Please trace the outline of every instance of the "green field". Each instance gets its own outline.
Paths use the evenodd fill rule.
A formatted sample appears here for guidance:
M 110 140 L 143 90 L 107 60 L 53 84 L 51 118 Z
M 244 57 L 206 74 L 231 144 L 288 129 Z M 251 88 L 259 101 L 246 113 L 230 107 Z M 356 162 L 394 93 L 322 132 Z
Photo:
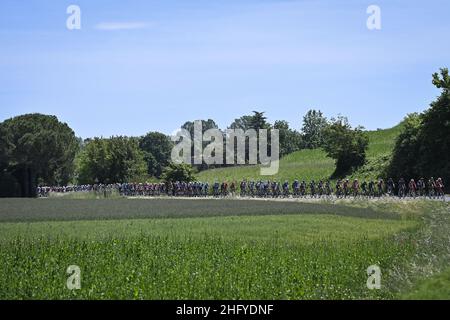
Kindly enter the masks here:
M 346 205 L 323 203 L 284 203 L 271 201 L 213 200 L 71 200 L 59 199 L 35 200 L 5 199 L 0 202 L 0 248 L 0 299 L 28 298 L 35 299 L 323 299 L 379 299 L 401 297 L 411 291 L 408 285 L 418 284 L 424 279 L 423 272 L 413 269 L 424 264 L 420 258 L 431 254 L 446 257 L 447 247 L 443 247 L 441 242 L 448 234 L 448 204 L 434 202 L 384 203 L 351 202 Z M 372 264 L 380 265 L 383 275 L 382 290 L 368 290 L 366 268 Z M 66 268 L 70 265 L 78 265 L 82 272 L 81 290 L 66 289 Z M 448 262 L 444 259 L 433 264 L 435 274 Z M 434 227 L 432 235 L 437 240 L 430 243 L 429 229 Z
M 429 278 L 419 282 L 411 291 L 407 293 L 402 296 L 403 299 L 426 300 L 450 300 L 450 268 L 443 272 L 433 276 Z
M 326 156 L 325 152 L 319 149 L 305 149 L 288 155 L 280 159 L 279 173 L 269 178 L 281 181 L 288 180 L 292 182 L 295 179 L 303 179 L 307 181 L 313 180 L 328 179 L 334 171 L 334 160 Z M 392 128 L 367 132 L 369 139 L 369 144 L 366 156 L 367 163 L 359 171 L 355 172 L 352 176 L 370 179 L 377 179 L 382 165 L 386 163 L 386 159 L 391 153 L 395 143 L 395 139 L 401 131 L 402 125 L 400 124 Z M 256 180 L 268 178 L 260 175 L 260 166 L 242 166 L 240 167 L 233 167 L 212 169 L 199 172 L 196 176 L 199 181 L 206 181 L 210 182 L 219 181 L 240 181 L 243 179 L 251 179 Z

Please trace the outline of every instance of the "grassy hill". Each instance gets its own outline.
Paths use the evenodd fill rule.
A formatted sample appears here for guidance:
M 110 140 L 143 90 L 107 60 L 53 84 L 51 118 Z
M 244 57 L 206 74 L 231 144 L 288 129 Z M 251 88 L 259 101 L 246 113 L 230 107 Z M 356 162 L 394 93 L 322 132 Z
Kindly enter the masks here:
M 327 179 L 334 172 L 334 160 L 326 156 L 325 152 L 319 149 L 312 150 L 303 150 L 287 155 L 280 160 L 280 166 L 278 174 L 273 176 L 260 176 L 260 166 L 246 166 L 222 168 L 212 169 L 203 171 L 197 174 L 197 178 L 201 181 L 215 182 L 215 180 L 222 181 L 239 181 L 243 178 L 256 180 L 263 179 L 273 179 L 282 181 L 287 180 L 301 179 L 310 180 Z M 376 178 L 388 160 L 397 136 L 401 132 L 402 125 L 400 124 L 392 128 L 367 132 L 369 137 L 369 146 L 367 152 L 367 163 L 351 176 L 365 178 Z

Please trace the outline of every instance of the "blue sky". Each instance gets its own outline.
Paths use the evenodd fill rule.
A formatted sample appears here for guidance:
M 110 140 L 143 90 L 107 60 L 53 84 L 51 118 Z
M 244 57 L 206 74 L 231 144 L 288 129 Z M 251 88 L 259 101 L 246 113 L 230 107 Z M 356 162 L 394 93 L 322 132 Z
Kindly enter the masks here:
M 0 5 L 0 121 L 19 114 L 34 112 L 57 115 L 59 119 L 69 124 L 79 136 L 140 135 L 153 130 L 170 133 L 187 120 L 213 118 L 223 129 L 236 118 L 253 110 L 265 111 L 270 121 L 285 119 L 296 129 L 300 129 L 302 116 L 310 108 L 321 109 L 327 116 L 346 115 L 354 126 L 360 124 L 369 129 L 390 127 L 399 122 L 407 113 L 424 110 L 440 92 L 431 85 L 431 74 L 444 66 L 448 67 L 450 55 L 450 0 L 412 1 L 317 0 L 301 1 L 240 0 L 214 1 L 165 0 L 157 1 L 72 0 L 68 1 L 39 0 L 1 0 Z M 81 7 L 81 30 L 69 31 L 66 27 L 66 9 L 71 3 Z M 381 8 L 381 30 L 369 31 L 366 26 L 367 6 L 375 4 Z

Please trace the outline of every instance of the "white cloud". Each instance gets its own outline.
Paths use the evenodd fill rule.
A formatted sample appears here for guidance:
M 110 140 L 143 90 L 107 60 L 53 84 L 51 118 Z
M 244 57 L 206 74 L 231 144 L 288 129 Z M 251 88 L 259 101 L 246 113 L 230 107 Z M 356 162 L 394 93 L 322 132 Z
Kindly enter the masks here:
M 144 22 L 101 22 L 103 23 L 99 23 L 94 27 L 98 30 L 110 31 L 123 30 L 127 30 L 142 29 L 146 28 L 150 25 L 149 24 Z

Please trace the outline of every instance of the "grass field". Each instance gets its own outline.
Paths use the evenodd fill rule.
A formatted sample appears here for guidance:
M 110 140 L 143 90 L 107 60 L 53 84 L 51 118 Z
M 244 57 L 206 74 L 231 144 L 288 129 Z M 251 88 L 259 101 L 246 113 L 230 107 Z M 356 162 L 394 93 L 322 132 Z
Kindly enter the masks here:
M 450 267 L 444 271 L 427 279 L 420 281 L 411 291 L 407 293 L 402 296 L 403 299 L 426 300 L 450 300 Z
M 423 212 L 436 212 L 437 217 L 443 217 L 442 212 L 448 213 L 448 206 L 442 203 L 416 202 L 405 208 L 400 204 L 365 204 L 356 202 L 345 206 L 322 203 L 285 203 L 262 201 L 243 201 L 223 200 L 157 200 L 71 200 L 57 199 L 37 200 L 1 199 L 0 205 L 0 249 L 0 299 L 20 298 L 43 299 L 317 299 L 368 299 L 393 298 L 407 293 L 397 279 L 407 279 L 411 286 L 423 280 L 418 271 L 412 278 L 410 265 L 418 266 L 422 263 L 414 258 L 426 247 L 421 244 L 422 234 L 429 232 Z M 366 268 L 374 263 L 382 268 L 383 280 L 382 290 L 368 290 Z M 66 268 L 70 265 L 78 265 L 82 271 L 82 286 L 80 290 L 68 290 Z M 436 238 L 435 244 L 425 250 L 431 254 L 442 253 L 445 247 L 439 247 L 442 239 Z M 433 231 L 434 237 L 448 233 L 447 223 L 439 223 L 441 230 Z M 436 266 L 445 265 L 444 260 Z
M 310 213 L 331 214 L 360 217 L 392 219 L 397 217 L 389 212 L 380 212 L 370 208 L 349 207 L 344 205 L 323 202 L 315 203 L 268 201 L 256 200 L 214 199 L 128 199 L 124 198 L 114 199 L 95 199 L 97 200 L 54 198 L 56 199 L 0 199 L 0 222 L 28 221 L 75 220 L 117 219 L 136 218 L 164 218 L 245 215 L 261 215 Z
M 307 181 L 313 180 L 328 179 L 334 171 L 334 160 L 326 156 L 325 152 L 319 149 L 310 150 L 306 149 L 287 155 L 280 160 L 280 165 L 278 174 L 268 177 L 280 181 L 288 180 L 292 182 L 295 179 L 304 179 Z M 367 132 L 369 139 L 369 144 L 366 156 L 367 163 L 359 171 L 355 172 L 352 176 L 370 179 L 376 179 L 381 168 L 386 162 L 394 146 L 395 139 L 401 131 L 402 125 L 400 124 L 392 128 Z M 198 180 L 212 182 L 216 180 L 221 181 L 241 181 L 243 178 L 256 180 L 268 178 L 260 175 L 260 166 L 242 166 L 240 167 L 233 167 L 212 169 L 203 171 L 197 174 Z

